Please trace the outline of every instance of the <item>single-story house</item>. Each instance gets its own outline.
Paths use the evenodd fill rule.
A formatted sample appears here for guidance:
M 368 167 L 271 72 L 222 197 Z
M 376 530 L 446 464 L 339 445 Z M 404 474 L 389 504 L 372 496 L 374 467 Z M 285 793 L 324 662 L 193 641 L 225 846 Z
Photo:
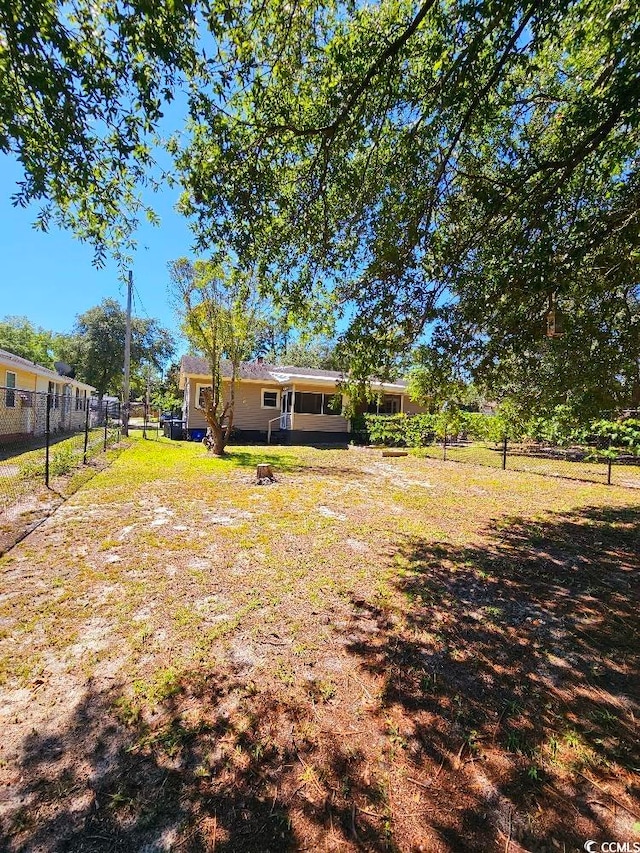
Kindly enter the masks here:
M 279 439 L 299 444 L 310 443 L 343 443 L 347 441 L 351 422 L 343 414 L 345 395 L 338 385 L 345 377 L 339 372 L 291 366 L 271 365 L 259 359 L 241 364 L 237 383 L 233 423 L 238 435 L 249 440 L 263 440 L 278 432 Z M 211 374 L 206 360 L 185 355 L 181 362 L 179 386 L 184 392 L 183 419 L 189 438 L 200 439 L 205 434 L 207 425 L 203 407 L 203 390 L 211 387 Z M 424 410 L 409 399 L 406 382 L 371 382 L 371 388 L 378 393 L 378 399 L 371 404 L 370 411 L 389 414 L 401 413 L 416 414 Z M 231 371 L 229 362 L 222 362 L 223 397 L 228 398 Z
M 69 431 L 82 428 L 85 421 L 85 413 L 91 393 L 96 389 L 89 385 L 4 350 L 0 350 L 0 438 L 3 442 L 21 439 L 27 436 L 44 434 L 46 427 L 46 408 L 47 394 L 51 394 L 50 431 Z

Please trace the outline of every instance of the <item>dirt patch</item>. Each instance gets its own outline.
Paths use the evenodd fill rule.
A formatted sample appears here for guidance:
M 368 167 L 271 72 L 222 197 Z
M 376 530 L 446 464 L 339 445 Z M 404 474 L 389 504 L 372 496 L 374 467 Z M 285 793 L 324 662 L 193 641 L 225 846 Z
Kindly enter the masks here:
M 110 464 L 121 448 L 117 447 L 111 450 L 109 454 L 92 458 L 87 465 L 67 475 L 55 477 L 51 479 L 49 488 L 45 487 L 43 482 L 32 483 L 8 505 L 0 511 L 0 557 L 10 550 L 16 543 L 29 534 L 62 505 L 65 500 L 93 476 Z M 8 477 L 7 470 L 18 466 L 2 465 L 0 469 Z

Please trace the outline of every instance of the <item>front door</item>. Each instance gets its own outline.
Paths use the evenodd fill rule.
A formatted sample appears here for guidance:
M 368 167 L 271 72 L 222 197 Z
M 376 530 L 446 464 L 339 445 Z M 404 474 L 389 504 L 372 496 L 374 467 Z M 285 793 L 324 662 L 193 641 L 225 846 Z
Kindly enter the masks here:
M 281 406 L 280 429 L 285 430 L 290 429 L 290 417 L 292 397 L 292 390 L 283 390 L 281 393 Z

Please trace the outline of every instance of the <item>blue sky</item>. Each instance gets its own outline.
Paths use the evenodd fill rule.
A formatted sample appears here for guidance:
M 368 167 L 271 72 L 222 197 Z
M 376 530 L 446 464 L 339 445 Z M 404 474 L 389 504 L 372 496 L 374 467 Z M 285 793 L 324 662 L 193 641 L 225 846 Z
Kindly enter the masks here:
M 54 229 L 46 234 L 33 229 L 32 225 L 39 209 L 35 206 L 26 209 L 14 208 L 10 200 L 21 174 L 18 164 L 7 155 L 0 155 L 0 254 L 2 269 L 2 286 L 0 290 L 0 316 L 17 315 L 28 317 L 35 325 L 58 332 L 70 332 L 76 315 L 99 303 L 104 297 L 114 297 L 124 304 L 125 292 L 114 263 L 98 271 L 92 265 L 92 248 L 79 242 L 69 233 Z M 137 315 L 154 317 L 177 335 L 177 321 L 169 300 L 167 262 L 183 255 L 191 255 L 192 236 L 185 220 L 173 210 L 180 188 L 175 187 L 154 195 L 152 203 L 161 220 L 161 225 L 153 227 L 145 222 L 141 227 L 133 267 L 136 296 L 134 311 Z

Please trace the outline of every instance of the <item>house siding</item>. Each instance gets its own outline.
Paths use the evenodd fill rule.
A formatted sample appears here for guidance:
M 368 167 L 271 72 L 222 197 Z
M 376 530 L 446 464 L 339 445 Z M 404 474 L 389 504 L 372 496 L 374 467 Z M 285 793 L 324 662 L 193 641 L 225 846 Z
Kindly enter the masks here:
M 58 393 L 58 406 L 52 405 L 50 412 L 50 427 L 51 431 L 80 429 L 84 426 L 85 416 L 84 408 L 75 410 L 75 391 L 77 386 L 62 377 L 49 379 L 14 363 L 0 359 L 0 426 L 0 435 L 16 437 L 30 435 L 43 435 L 46 429 L 46 397 L 50 381 L 55 383 L 54 394 Z M 7 372 L 15 374 L 15 406 L 6 406 L 6 389 Z M 85 400 L 85 388 L 80 388 L 81 400 Z M 66 387 L 70 388 L 67 398 L 64 399 Z
M 301 430 L 306 431 L 323 432 L 348 433 L 348 422 L 345 418 L 335 415 L 314 415 L 295 413 L 293 420 L 293 429 L 297 431 Z
M 405 394 L 403 397 L 403 412 L 408 415 L 422 414 L 426 412 L 425 406 L 421 406 L 417 403 L 411 400 L 409 396 Z
M 9 436 L 17 436 L 27 433 L 31 430 L 33 419 L 32 411 L 24 404 L 24 400 L 30 399 L 30 395 L 23 393 L 35 390 L 35 376 L 13 365 L 2 363 L 0 367 L 0 385 L 2 389 L 0 393 L 0 435 Z M 5 389 L 7 385 L 7 372 L 15 374 L 15 390 L 12 394 L 15 406 L 7 406 L 7 393 Z
M 233 423 L 236 429 L 241 430 L 267 432 L 269 420 L 278 417 L 280 413 L 280 406 L 273 408 L 261 408 L 263 389 L 267 390 L 280 391 L 279 385 L 267 382 L 239 382 L 236 386 L 236 394 Z M 189 385 L 187 419 L 187 428 L 207 428 L 207 423 L 203 410 L 197 407 L 197 386 L 208 384 L 205 379 L 189 378 Z M 226 401 L 229 394 L 229 382 L 222 382 Z M 274 422 L 273 427 L 278 427 Z

